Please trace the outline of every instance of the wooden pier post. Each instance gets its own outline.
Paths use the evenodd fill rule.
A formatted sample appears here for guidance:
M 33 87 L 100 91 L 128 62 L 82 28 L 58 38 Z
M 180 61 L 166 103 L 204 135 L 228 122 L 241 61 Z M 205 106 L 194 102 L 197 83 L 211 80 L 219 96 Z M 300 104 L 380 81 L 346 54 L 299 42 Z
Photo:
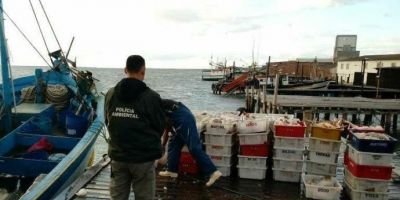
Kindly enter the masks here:
M 330 119 L 330 113 L 324 113 L 324 120 L 329 121 Z
M 393 121 L 392 124 L 393 122 L 392 130 L 393 134 L 397 139 L 398 137 L 397 127 L 398 119 L 398 114 L 394 114 L 393 117 Z
M 352 114 L 352 118 L 351 122 L 354 124 L 358 124 L 357 115 L 358 114 Z
M 366 125 L 370 125 L 372 122 L 372 114 L 365 114 L 364 120 L 363 124 Z
M 276 113 L 277 109 L 277 97 L 278 93 L 279 81 L 279 74 L 276 74 L 275 79 L 274 91 L 273 104 L 273 113 Z
M 263 113 L 267 113 L 267 89 L 266 91 L 267 85 L 267 79 L 266 77 L 266 82 L 264 86 L 263 87 L 263 108 L 262 106 Z
M 253 113 L 254 111 L 254 86 L 251 86 L 251 91 L 250 98 L 251 96 L 250 101 L 250 112 Z
M 380 124 L 383 128 L 385 125 L 385 123 L 386 119 L 385 121 L 386 115 L 382 114 L 381 115 L 381 120 Z
M 385 133 L 390 134 L 391 130 L 392 118 L 392 113 L 387 113 L 385 116 L 385 126 L 384 124 Z
M 258 113 L 262 113 L 260 112 L 261 108 L 261 105 L 260 107 L 261 103 L 261 90 L 259 87 L 257 90 L 257 99 L 256 103 L 257 103 L 255 112 Z
M 248 112 L 249 110 L 249 100 L 248 95 L 249 97 L 248 88 L 246 85 L 245 90 L 245 107 Z

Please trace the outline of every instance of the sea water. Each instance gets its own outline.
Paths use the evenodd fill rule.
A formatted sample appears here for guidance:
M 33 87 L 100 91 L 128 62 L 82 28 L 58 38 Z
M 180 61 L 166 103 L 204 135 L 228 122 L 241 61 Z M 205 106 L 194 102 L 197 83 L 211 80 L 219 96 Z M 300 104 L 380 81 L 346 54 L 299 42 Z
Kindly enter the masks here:
M 162 98 L 167 98 L 182 102 L 192 110 L 232 111 L 234 111 L 239 107 L 244 106 L 244 101 L 239 98 L 224 97 L 219 95 L 212 95 L 211 82 L 201 81 L 201 70 L 185 69 L 147 69 L 144 82 L 152 89 L 158 93 L 159 93 Z M 89 71 L 93 72 L 94 77 L 100 80 L 97 84 L 98 90 L 106 92 L 111 87 L 115 86 L 121 79 L 125 77 L 124 70 L 122 69 L 108 69 L 90 68 Z M 95 146 L 96 160 L 98 160 L 102 155 L 107 153 L 107 147 L 103 137 L 99 137 Z

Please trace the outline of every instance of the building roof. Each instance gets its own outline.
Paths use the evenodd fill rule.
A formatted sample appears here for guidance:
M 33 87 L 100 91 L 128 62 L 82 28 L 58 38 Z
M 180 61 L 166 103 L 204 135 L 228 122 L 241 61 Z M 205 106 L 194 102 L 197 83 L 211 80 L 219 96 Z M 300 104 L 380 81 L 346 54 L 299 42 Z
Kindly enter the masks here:
M 381 55 L 365 55 L 357 57 L 349 58 L 340 59 L 339 61 L 362 61 L 363 59 L 370 60 L 400 60 L 400 54 L 383 54 Z
M 316 61 L 320 63 L 322 62 L 333 63 L 333 58 L 298 58 L 297 57 L 296 61 L 303 62 L 314 62 L 315 60 L 316 59 Z

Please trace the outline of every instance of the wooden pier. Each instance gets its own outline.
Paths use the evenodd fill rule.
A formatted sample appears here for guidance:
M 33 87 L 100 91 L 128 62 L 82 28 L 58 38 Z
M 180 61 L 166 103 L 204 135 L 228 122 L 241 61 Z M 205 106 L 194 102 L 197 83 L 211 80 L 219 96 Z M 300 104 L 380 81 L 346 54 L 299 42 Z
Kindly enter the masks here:
M 210 188 L 205 187 L 204 182 L 197 176 L 180 174 L 179 178 L 171 178 L 161 177 L 157 175 L 156 180 L 156 195 L 155 200 L 175 200 L 179 199 L 206 200 L 220 199 L 239 200 L 260 200 L 264 199 L 285 200 L 297 199 L 301 200 L 306 199 L 303 194 L 304 190 L 300 183 L 289 183 L 272 181 L 272 170 L 267 172 L 267 180 L 257 180 L 241 179 L 237 177 L 237 172 L 230 177 L 223 177 Z M 74 182 L 66 191 L 68 193 L 61 193 L 56 199 L 70 200 L 69 199 L 83 200 L 110 199 L 109 191 L 110 177 L 110 167 L 107 162 L 101 161 L 88 169 L 86 173 L 79 179 Z M 400 187 L 399 183 L 391 182 L 389 190 L 389 200 L 400 199 Z M 341 183 L 343 179 L 343 167 L 342 165 L 337 175 Z M 79 196 L 74 194 L 81 189 L 85 190 L 85 195 Z M 340 200 L 349 200 L 344 194 Z M 134 199 L 133 191 L 130 199 Z M 103 166 L 104 162 L 107 164 Z
M 279 91 L 276 87 L 275 90 L 274 95 L 267 95 L 265 86 L 258 89 L 251 87 L 246 88 L 245 93 L 246 108 L 249 112 L 264 113 L 283 113 L 294 114 L 297 118 L 316 121 L 323 120 L 329 120 L 335 118 L 341 118 L 356 124 L 372 125 L 371 124 L 384 126 L 387 133 L 397 133 L 398 116 L 400 113 L 400 99 L 378 99 L 359 97 L 331 97 L 311 96 L 289 95 L 278 95 Z

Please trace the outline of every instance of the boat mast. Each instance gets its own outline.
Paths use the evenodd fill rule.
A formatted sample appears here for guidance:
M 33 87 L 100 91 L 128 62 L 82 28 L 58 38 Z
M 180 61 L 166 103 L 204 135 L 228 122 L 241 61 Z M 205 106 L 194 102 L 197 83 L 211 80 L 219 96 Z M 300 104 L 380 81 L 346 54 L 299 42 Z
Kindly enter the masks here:
M 0 0 L 0 8 L 1 6 L 0 13 L 0 52 L 1 60 L 2 84 L 3 100 L 5 108 L 5 115 L 3 116 L 4 124 L 4 128 L 7 134 L 11 129 L 11 112 L 12 100 L 11 83 L 9 71 L 9 60 L 7 48 L 7 43 L 5 37 L 4 26 L 4 22 L 3 9 L 4 9 L 2 0 Z

